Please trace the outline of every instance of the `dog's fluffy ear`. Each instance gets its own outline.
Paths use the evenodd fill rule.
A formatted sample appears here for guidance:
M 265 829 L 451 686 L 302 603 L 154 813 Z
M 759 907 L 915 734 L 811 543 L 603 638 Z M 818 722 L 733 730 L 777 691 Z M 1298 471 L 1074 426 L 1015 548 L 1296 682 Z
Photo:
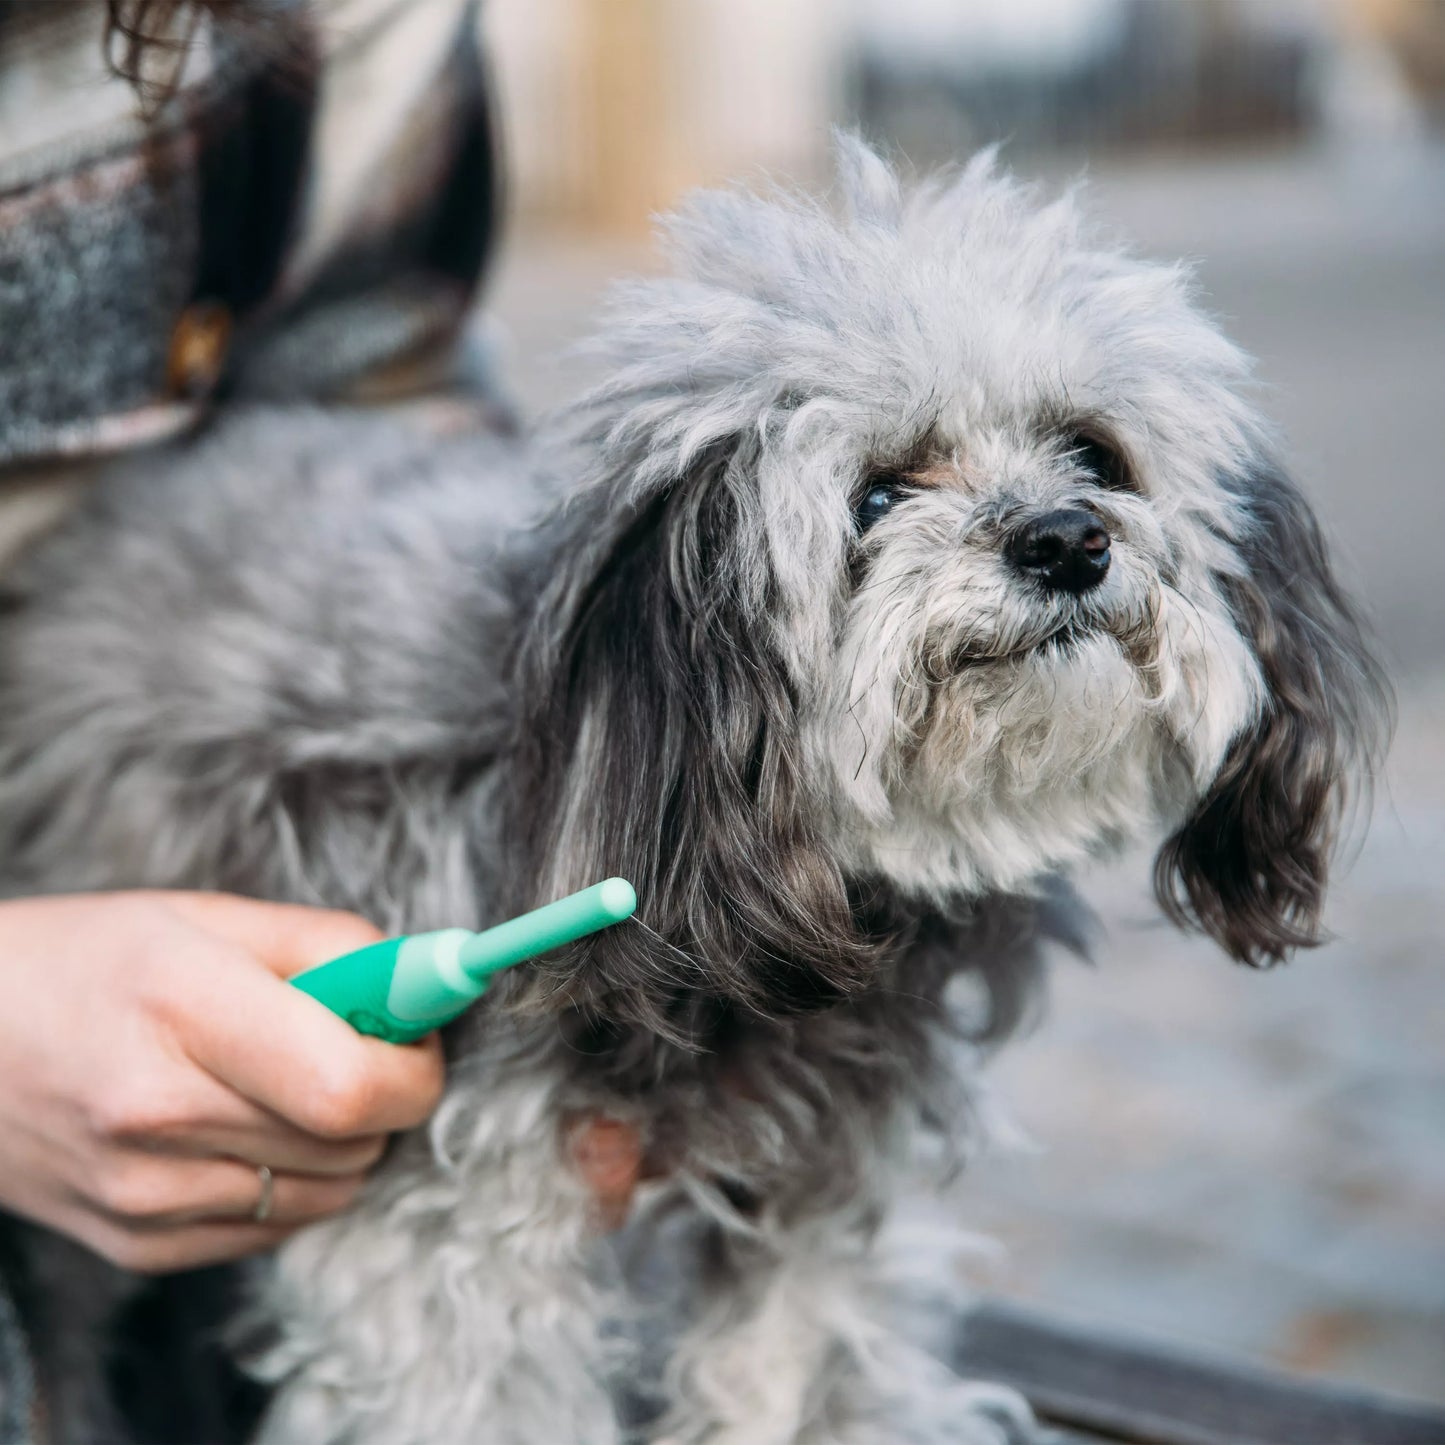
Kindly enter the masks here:
M 1317 521 L 1297 489 L 1274 464 L 1262 464 L 1232 485 L 1249 520 L 1240 544 L 1247 570 L 1223 582 L 1238 624 L 1258 656 L 1266 693 L 1258 719 L 1235 741 L 1217 777 L 1188 822 L 1166 842 L 1156 861 L 1155 891 L 1174 922 L 1206 930 L 1235 959 L 1259 967 L 1281 961 L 1293 949 L 1321 942 L 1320 915 L 1330 858 L 1352 785 L 1366 783 L 1379 754 L 1390 709 L 1388 688 L 1364 641 L 1358 619 L 1335 578 Z
M 519 744 L 524 773 L 515 792 L 527 811 L 516 823 L 539 894 L 552 897 L 615 873 L 629 877 L 639 893 L 638 923 L 597 934 L 565 958 L 568 990 L 606 1015 L 685 1033 L 686 1020 L 658 1017 L 670 995 L 710 996 L 762 1011 L 793 1011 L 831 1004 L 866 982 L 874 953 L 854 926 L 842 875 L 813 838 L 801 779 L 796 691 L 769 643 L 770 574 L 759 529 L 751 466 L 734 441 L 708 447 L 683 476 L 639 503 L 623 504 L 606 487 L 583 497 L 564 523 L 580 547 L 593 550 L 582 581 L 554 591 L 528 644 L 521 685 L 529 703 Z

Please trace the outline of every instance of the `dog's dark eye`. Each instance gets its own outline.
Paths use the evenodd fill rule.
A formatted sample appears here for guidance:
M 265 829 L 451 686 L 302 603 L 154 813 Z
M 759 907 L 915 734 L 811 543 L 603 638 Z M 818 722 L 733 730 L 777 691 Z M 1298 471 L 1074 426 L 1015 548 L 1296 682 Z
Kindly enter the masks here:
M 1095 436 L 1085 433 L 1077 433 L 1068 438 L 1065 444 L 1067 458 L 1090 474 L 1099 485 L 1112 490 L 1137 491 L 1127 463 L 1116 448 Z
M 860 532 L 865 531 L 889 512 L 904 494 L 904 481 L 899 477 L 889 474 L 870 477 L 866 489 L 854 509 L 854 513 Z

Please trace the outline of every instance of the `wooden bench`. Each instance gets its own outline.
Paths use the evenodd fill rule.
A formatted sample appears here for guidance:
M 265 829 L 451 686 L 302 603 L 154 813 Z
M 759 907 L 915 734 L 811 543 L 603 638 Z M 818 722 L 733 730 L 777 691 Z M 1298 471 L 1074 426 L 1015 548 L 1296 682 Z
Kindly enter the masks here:
M 1387 1399 L 1355 1388 L 1309 1381 L 1069 1327 L 1013 1305 L 992 1302 L 974 1309 L 961 1322 L 954 1362 L 962 1375 L 1014 1385 L 1030 1402 L 1041 1419 L 1057 1431 L 1059 1445 L 1100 1445 L 1104 1442 L 1128 1442 L 1132 1445 L 1445 1445 L 1445 1409 Z

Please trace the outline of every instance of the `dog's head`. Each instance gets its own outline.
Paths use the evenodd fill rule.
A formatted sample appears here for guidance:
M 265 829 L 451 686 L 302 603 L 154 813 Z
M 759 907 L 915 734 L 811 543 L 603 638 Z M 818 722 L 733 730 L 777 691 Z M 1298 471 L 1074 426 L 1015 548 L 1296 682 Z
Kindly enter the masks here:
M 1348 780 L 1370 756 L 1382 690 L 1308 508 L 1274 461 L 1267 432 L 1248 400 L 1248 362 L 1194 304 L 1184 271 L 1145 262 L 1092 236 L 1067 198 L 1044 206 L 981 157 L 955 177 L 904 192 L 893 173 L 860 143 L 841 143 L 839 212 L 793 196 L 705 193 L 668 224 L 680 276 L 621 290 L 603 339 L 611 376 L 579 412 L 578 447 L 595 474 L 560 521 L 571 542 L 532 641 L 529 730 L 537 772 L 529 823 L 542 893 L 629 870 L 661 935 L 654 968 L 676 983 L 691 961 L 707 960 L 710 987 L 788 1001 L 827 998 L 866 982 L 873 953 L 854 924 L 858 892 L 873 879 L 927 903 L 1014 889 L 1143 835 L 1163 836 L 1158 889 L 1176 918 L 1203 926 L 1237 959 L 1262 964 L 1315 940 L 1328 858 Z

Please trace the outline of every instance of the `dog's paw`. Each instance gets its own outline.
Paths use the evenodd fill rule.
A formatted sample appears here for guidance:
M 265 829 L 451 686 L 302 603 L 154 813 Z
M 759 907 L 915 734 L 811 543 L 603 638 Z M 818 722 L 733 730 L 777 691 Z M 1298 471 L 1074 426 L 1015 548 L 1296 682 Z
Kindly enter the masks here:
M 831 1433 L 809 1436 L 798 1445 L 1047 1445 L 1047 1437 L 1024 1397 L 1009 1387 L 989 1383 L 954 1380 L 947 1387 L 912 1398 L 884 1416 Z
M 1025 1399 L 1009 1387 L 979 1382 L 954 1381 L 949 1387 L 927 1397 L 898 1402 L 893 1409 L 869 1411 L 866 1419 L 815 1421 L 796 1434 L 789 1432 L 787 1441 L 771 1434 L 765 1438 L 780 1445 L 1051 1445 L 1052 1432 L 1039 1425 Z M 760 1445 L 758 1429 L 744 1424 L 730 1424 L 652 1437 L 646 1445 Z
M 1007 1386 L 983 1382 L 961 1381 L 949 1392 L 952 1402 L 962 1415 L 957 1433 L 950 1433 L 946 1429 L 936 1437 L 926 1439 L 921 1445 L 984 1445 L 1047 1445 L 1048 1433 L 1039 1424 L 1030 1406 L 1021 1394 Z

